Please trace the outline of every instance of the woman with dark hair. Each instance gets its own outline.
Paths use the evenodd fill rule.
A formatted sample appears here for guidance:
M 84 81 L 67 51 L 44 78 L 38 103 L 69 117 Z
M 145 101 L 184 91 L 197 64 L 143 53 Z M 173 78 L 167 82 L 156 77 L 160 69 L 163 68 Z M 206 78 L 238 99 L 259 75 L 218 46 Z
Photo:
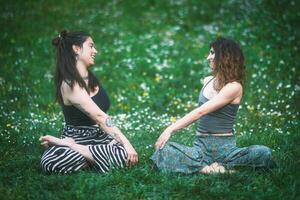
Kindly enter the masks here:
M 210 44 L 210 50 L 207 59 L 214 75 L 204 78 L 204 85 L 200 93 L 199 100 L 199 107 L 195 109 L 165 129 L 158 139 L 155 145 L 156 151 L 151 158 L 159 169 L 163 171 L 168 171 L 188 173 L 200 172 L 204 173 L 219 172 L 225 172 L 225 169 L 230 169 L 235 166 L 271 167 L 274 164 L 272 160 L 271 149 L 265 146 L 259 145 L 253 145 L 248 147 L 238 148 L 236 142 L 233 130 L 233 124 L 242 98 L 245 72 L 244 59 L 243 53 L 239 45 L 230 39 L 220 38 Z M 196 140 L 193 147 L 189 147 L 173 142 L 167 142 L 172 134 L 181 129 L 186 127 L 197 120 Z
M 93 65 L 97 51 L 94 42 L 89 34 L 82 32 L 71 32 L 63 31 L 58 37 L 54 38 L 52 42 L 56 49 L 56 71 L 55 75 L 56 95 L 57 101 L 61 104 L 65 120 L 65 124 L 61 138 L 48 135 L 40 137 L 41 144 L 47 148 L 42 157 L 41 162 L 41 166 L 45 172 L 69 173 L 88 168 L 93 168 L 100 172 L 106 172 L 113 168 L 120 168 L 126 165 L 132 165 L 138 162 L 138 156 L 134 148 L 120 130 L 115 126 L 114 121 L 105 113 L 109 110 L 110 103 L 109 99 L 104 89 L 95 76 L 88 68 Z

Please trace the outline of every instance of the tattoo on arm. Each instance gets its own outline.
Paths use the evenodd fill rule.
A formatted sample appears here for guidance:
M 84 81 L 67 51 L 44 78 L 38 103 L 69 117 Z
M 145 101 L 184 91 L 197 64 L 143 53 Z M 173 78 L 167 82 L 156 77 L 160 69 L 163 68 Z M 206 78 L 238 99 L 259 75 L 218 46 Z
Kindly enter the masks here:
M 107 133 L 110 134 L 117 142 L 122 143 L 121 137 L 120 136 L 118 132 L 119 131 L 114 130 L 110 131 Z M 110 128 L 115 127 L 116 127 L 116 125 L 114 121 L 111 117 L 108 116 L 105 121 L 105 125 Z M 116 129 L 118 130 L 118 128 Z
M 108 127 L 115 127 L 116 125 L 114 121 L 111 117 L 107 117 L 105 121 L 105 125 Z M 75 108 L 76 107 L 83 112 L 88 116 L 91 117 L 91 113 L 87 112 L 80 104 L 74 104 Z M 118 133 L 114 132 L 111 132 L 110 135 L 116 140 L 121 143 L 121 139 Z M 101 115 L 97 115 L 97 117 L 101 117 Z
M 110 127 L 114 127 L 115 126 L 115 122 L 113 121 L 114 120 L 109 117 L 107 117 L 105 122 L 106 126 Z

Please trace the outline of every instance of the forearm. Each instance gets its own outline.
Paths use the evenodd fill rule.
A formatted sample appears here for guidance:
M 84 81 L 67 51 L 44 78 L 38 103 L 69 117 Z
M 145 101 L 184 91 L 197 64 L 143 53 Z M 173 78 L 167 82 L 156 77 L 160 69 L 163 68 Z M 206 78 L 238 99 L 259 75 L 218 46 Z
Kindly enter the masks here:
M 74 144 L 73 144 L 69 146 L 70 148 L 71 149 L 77 152 L 87 159 L 88 160 L 92 162 L 94 162 L 94 159 L 90 151 L 88 146 L 82 145 L 76 143 Z
M 167 129 L 172 133 L 173 133 L 179 130 L 188 126 L 192 123 L 197 120 L 201 117 L 203 116 L 202 110 L 198 108 L 196 109 L 195 109 L 180 119 L 178 120 L 174 123 L 170 125 Z
M 118 127 L 117 128 L 113 120 L 107 115 L 105 116 L 101 116 L 96 119 L 96 121 L 98 124 L 104 131 L 110 135 L 117 141 L 124 145 L 130 144 L 130 143 L 126 137 L 123 134 Z
M 125 137 L 123 133 L 115 126 L 113 127 L 109 127 L 105 126 L 103 127 L 102 127 L 105 132 L 112 136 L 115 140 L 119 142 L 123 145 L 125 145 L 130 144 L 129 140 Z

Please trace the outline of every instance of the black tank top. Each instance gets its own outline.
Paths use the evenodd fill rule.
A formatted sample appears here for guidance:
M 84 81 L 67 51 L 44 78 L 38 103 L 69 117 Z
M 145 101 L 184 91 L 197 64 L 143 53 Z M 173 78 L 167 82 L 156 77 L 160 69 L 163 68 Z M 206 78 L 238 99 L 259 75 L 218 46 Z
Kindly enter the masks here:
M 62 108 L 66 125 L 81 126 L 89 126 L 94 125 L 97 123 L 95 121 L 90 118 L 84 113 L 74 106 L 72 105 L 64 105 L 63 103 Z M 106 113 L 108 110 L 110 106 L 110 101 L 108 96 L 106 92 L 103 87 L 99 86 L 99 89 L 97 93 L 93 96 L 91 98 L 98 106 L 102 111 Z

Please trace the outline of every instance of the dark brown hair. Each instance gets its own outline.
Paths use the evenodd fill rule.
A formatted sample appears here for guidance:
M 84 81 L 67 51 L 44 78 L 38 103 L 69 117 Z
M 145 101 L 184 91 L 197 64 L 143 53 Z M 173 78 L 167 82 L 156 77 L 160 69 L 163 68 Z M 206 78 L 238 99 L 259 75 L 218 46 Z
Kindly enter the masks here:
M 217 91 L 221 90 L 227 83 L 231 82 L 236 81 L 244 85 L 245 73 L 244 56 L 242 50 L 238 44 L 234 41 L 230 39 L 222 38 L 218 38 L 210 44 L 210 47 L 214 49 L 215 53 L 215 57 L 214 61 L 215 65 L 213 68 L 213 73 L 216 78 L 216 83 L 215 81 L 214 87 Z
M 76 67 L 76 54 L 71 46 L 75 45 L 81 47 L 82 47 L 84 42 L 91 36 L 87 33 L 79 31 L 73 32 L 62 31 L 59 36 L 53 39 L 52 43 L 56 48 L 56 67 L 54 79 L 55 83 L 56 91 L 56 100 L 61 104 L 63 104 L 62 96 L 61 91 L 61 85 L 64 80 L 73 90 L 73 88 L 75 83 L 78 83 L 79 86 L 83 88 L 89 93 L 91 91 L 95 91 L 96 87 L 100 85 L 99 82 L 93 73 L 88 70 L 88 86 L 80 75 Z

